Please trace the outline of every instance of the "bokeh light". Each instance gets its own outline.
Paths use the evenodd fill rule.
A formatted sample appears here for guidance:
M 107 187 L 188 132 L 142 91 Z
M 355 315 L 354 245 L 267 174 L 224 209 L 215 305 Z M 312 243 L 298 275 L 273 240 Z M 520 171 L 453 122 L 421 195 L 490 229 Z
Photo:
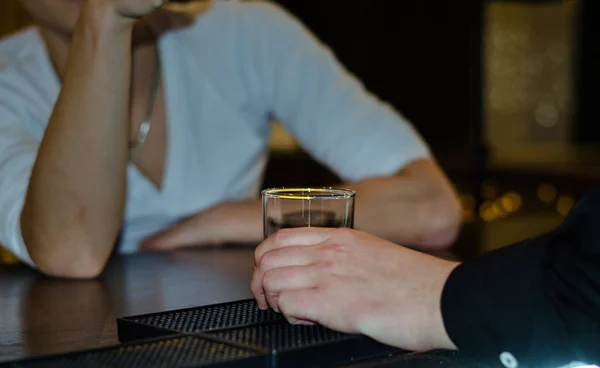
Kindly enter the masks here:
M 484 201 L 479 208 L 479 214 L 480 218 L 487 222 L 491 222 L 497 219 L 498 216 L 495 209 L 494 208 L 494 203 L 490 201 Z
M 517 211 L 521 208 L 522 204 L 522 199 L 521 195 L 513 191 L 508 192 L 500 198 L 499 203 L 502 209 L 508 213 L 512 213 Z
M 570 211 L 573 207 L 575 203 L 575 201 L 572 197 L 566 196 L 561 196 L 557 201 L 556 205 L 556 209 L 562 216 L 566 216 Z

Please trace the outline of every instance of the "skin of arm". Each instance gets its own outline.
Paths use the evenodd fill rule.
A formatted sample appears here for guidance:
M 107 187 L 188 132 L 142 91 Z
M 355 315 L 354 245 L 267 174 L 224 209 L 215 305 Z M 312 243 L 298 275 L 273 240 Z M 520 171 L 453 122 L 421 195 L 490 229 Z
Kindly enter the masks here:
M 103 270 L 118 234 L 124 211 L 128 154 L 128 105 L 130 89 L 132 28 L 136 17 L 151 11 L 156 6 L 149 0 L 139 1 L 96 0 L 84 2 L 71 44 L 63 86 L 42 141 L 32 173 L 21 217 L 21 229 L 26 246 L 31 258 L 41 272 L 55 277 L 94 278 Z
M 424 250 L 439 250 L 449 247 L 457 237 L 460 223 L 460 204 L 454 190 L 437 164 L 429 160 L 418 160 L 408 164 L 396 175 L 371 179 L 346 186 L 357 191 L 355 221 L 357 229 L 370 233 L 396 243 L 414 246 Z
M 450 246 L 458 234 L 460 221 L 460 206 L 454 190 L 437 165 L 428 159 L 411 162 L 395 175 L 370 179 L 355 183 L 339 185 L 357 191 L 355 215 L 355 227 L 361 230 L 400 244 L 407 244 L 425 250 L 440 250 Z M 262 210 L 261 199 L 236 202 L 227 202 L 184 220 L 173 227 L 146 240 L 142 246 L 147 250 L 168 250 L 186 246 L 209 245 L 240 242 L 260 242 L 262 238 Z

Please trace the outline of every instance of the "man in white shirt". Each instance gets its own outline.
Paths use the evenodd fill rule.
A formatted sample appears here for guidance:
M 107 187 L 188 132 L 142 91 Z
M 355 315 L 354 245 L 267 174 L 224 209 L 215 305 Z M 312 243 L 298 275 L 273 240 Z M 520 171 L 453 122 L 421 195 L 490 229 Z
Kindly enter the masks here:
M 368 93 L 298 21 L 272 3 L 227 1 L 201 2 L 164 8 L 159 0 L 20 0 L 38 26 L 0 41 L 0 242 L 23 261 L 52 276 L 82 278 L 94 277 L 102 271 L 118 238 L 121 252 L 134 252 L 140 248 L 166 250 L 178 247 L 261 240 L 261 206 L 257 196 L 266 159 L 271 117 L 276 117 L 315 158 L 332 168 L 347 182 L 341 185 L 357 190 L 355 227 L 403 244 L 409 244 L 429 250 L 449 246 L 459 230 L 459 207 L 453 190 L 415 130 L 394 110 Z

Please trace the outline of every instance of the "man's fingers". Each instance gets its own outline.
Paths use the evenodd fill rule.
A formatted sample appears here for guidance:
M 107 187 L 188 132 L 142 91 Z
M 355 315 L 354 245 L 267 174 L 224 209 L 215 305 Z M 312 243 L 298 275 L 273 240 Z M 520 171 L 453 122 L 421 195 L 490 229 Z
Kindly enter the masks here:
M 165 250 L 168 248 L 167 244 L 169 244 L 165 241 L 165 237 L 162 233 L 155 235 L 142 241 L 140 245 L 140 251 L 152 251 Z
M 180 225 L 175 225 L 175 226 L 167 230 L 157 234 L 143 241 L 141 245 L 141 249 L 145 251 L 156 250 L 170 250 L 175 248 L 177 244 L 181 244 L 182 240 L 186 239 L 184 228 Z
M 269 308 L 269 306 L 266 300 L 264 290 L 262 286 L 262 278 L 263 274 L 261 271 L 260 273 L 255 270 L 250 284 L 250 288 L 253 295 L 256 300 L 258 306 L 260 310 L 265 310 Z
M 169 1 L 164 4 L 162 8 L 171 12 L 184 15 L 188 17 L 192 18 L 199 15 L 204 13 L 211 9 L 213 2 L 212 0 L 202 0 L 204 1 L 182 2 L 177 2 Z
M 184 222 L 172 227 L 143 241 L 140 248 L 145 251 L 166 251 L 178 248 L 209 244 L 204 238 L 203 240 L 194 225 Z
M 319 313 L 320 308 L 322 308 L 322 294 L 323 292 L 316 288 L 306 289 L 286 290 L 281 292 L 278 299 L 278 307 L 280 311 L 284 316 L 288 322 L 295 324 L 301 324 L 320 323 L 321 317 Z
M 262 256 L 260 261 L 257 265 L 257 268 L 265 272 L 271 269 L 289 266 L 303 266 L 311 264 L 314 262 L 316 257 L 315 250 L 304 246 L 291 246 L 291 247 L 276 249 L 269 251 Z
M 306 227 L 301 228 L 285 229 L 279 231 L 264 241 L 256 248 L 254 260 L 255 265 L 258 265 L 263 255 L 272 250 L 292 246 L 309 246 L 322 243 L 329 239 L 330 236 L 333 229 L 328 228 Z
M 268 271 L 264 274 L 262 283 L 266 300 L 269 306 L 279 313 L 278 299 L 281 292 L 290 290 L 305 289 L 316 287 L 315 283 L 318 278 L 317 271 L 315 266 L 293 266 L 289 267 L 277 268 Z
M 310 248 L 299 246 L 291 247 L 271 250 L 262 257 L 260 262 L 256 265 L 253 277 L 251 283 L 251 290 L 256 299 L 258 304 L 261 309 L 265 309 L 269 306 L 266 301 L 263 285 L 263 277 L 266 272 L 272 269 L 293 266 L 307 266 L 313 262 L 314 254 Z

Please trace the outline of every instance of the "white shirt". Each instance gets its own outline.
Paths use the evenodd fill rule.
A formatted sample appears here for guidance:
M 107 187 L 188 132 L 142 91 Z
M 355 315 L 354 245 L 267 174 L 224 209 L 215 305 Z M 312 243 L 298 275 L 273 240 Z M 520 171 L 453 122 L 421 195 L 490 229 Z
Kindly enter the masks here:
M 163 189 L 159 191 L 131 164 L 128 169 L 126 210 L 120 247 L 121 252 L 135 252 L 141 240 L 167 227 L 183 217 L 202 211 L 222 201 L 253 198 L 259 194 L 271 129 L 271 117 L 277 118 L 308 152 L 349 182 L 396 172 L 412 160 L 431 157 L 428 149 L 411 125 L 389 106 L 369 94 L 357 80 L 346 72 L 330 51 L 316 40 L 297 20 L 277 6 L 264 2 L 217 1 L 210 11 L 198 17 L 193 27 L 165 34 L 160 41 L 168 136 Z M 50 115 L 61 87 L 38 31 L 32 28 L 0 41 L 0 242 L 19 258 L 33 266 L 20 232 L 19 220 L 31 170 Z

